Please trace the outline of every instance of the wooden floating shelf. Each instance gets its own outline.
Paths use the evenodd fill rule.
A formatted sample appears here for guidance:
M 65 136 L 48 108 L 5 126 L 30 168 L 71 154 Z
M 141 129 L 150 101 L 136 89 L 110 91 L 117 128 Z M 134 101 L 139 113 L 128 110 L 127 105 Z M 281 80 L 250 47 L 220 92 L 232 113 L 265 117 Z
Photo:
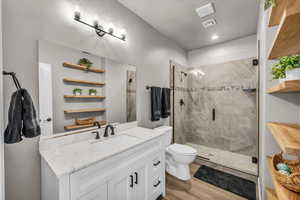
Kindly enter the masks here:
M 72 98 L 77 99 L 75 98 L 82 99 L 103 99 L 106 97 L 104 96 L 95 96 L 85 95 L 87 96 L 83 95 L 64 95 L 64 98 Z
M 282 83 L 278 84 L 278 85 L 271 88 L 267 90 L 267 93 L 278 93 L 295 92 L 300 92 L 300 80 L 288 80 L 290 81 L 285 81 Z
M 284 152 L 287 153 L 296 155 L 300 155 L 300 125 L 294 124 L 278 123 L 272 122 L 268 122 L 267 125 L 273 136 L 276 140 L 279 145 Z
M 100 73 L 104 73 L 105 71 L 106 70 L 97 69 L 93 67 L 88 68 L 85 66 L 80 65 L 76 64 L 68 63 L 69 62 L 64 62 L 63 65 L 65 67 L 71 68 L 75 69 L 80 70 L 91 72 Z
M 280 22 L 284 13 L 284 11 L 286 7 L 287 0 L 276 0 L 276 6 L 271 8 L 271 12 L 269 22 L 269 27 L 275 26 L 280 24 Z
M 68 110 L 64 110 L 64 113 L 69 114 L 75 113 L 79 113 L 94 112 L 103 112 L 107 109 L 101 108 L 92 108 L 88 109 L 76 109 Z
M 104 86 L 105 84 L 106 83 L 96 82 L 88 81 L 80 80 L 65 78 L 64 77 L 63 81 L 73 83 L 82 84 L 95 85 Z
M 269 54 L 269 59 L 274 59 L 278 58 L 282 56 L 286 56 L 300 53 L 300 28 L 299 24 L 300 18 L 300 1 L 298 0 L 285 0 L 287 5 L 283 13 L 282 19 L 281 19 L 277 34 Z
M 287 189 L 278 183 L 278 181 L 276 180 L 274 171 L 273 166 L 272 159 L 269 155 L 267 158 L 267 159 L 269 171 L 273 181 L 273 185 L 274 185 L 277 198 L 277 199 L 282 200 L 300 200 L 300 195 Z
M 65 131 L 66 130 L 71 130 L 80 129 L 94 127 L 94 125 L 92 124 L 84 125 L 80 125 L 72 124 L 74 125 L 70 125 L 64 126 Z M 100 125 L 104 125 L 108 122 L 105 121 L 99 121 Z

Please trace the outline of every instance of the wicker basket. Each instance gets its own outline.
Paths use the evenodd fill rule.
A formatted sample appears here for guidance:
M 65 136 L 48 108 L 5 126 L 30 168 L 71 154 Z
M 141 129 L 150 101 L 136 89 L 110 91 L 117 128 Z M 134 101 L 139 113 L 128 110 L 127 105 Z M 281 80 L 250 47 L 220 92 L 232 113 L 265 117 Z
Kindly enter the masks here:
M 282 152 L 278 154 L 277 154 L 272 157 L 273 166 L 275 174 L 276 179 L 281 185 L 290 190 L 295 192 L 300 193 L 300 160 L 292 160 L 294 161 L 284 159 L 282 155 L 284 153 Z M 291 175 L 288 176 L 280 173 L 279 171 L 278 173 L 276 166 L 279 163 L 284 163 L 289 166 L 289 167 L 291 170 Z
M 93 118 L 81 119 L 82 120 L 76 119 L 76 121 L 75 121 L 77 125 L 88 125 L 93 124 L 96 120 L 96 118 L 95 117 L 91 117 Z

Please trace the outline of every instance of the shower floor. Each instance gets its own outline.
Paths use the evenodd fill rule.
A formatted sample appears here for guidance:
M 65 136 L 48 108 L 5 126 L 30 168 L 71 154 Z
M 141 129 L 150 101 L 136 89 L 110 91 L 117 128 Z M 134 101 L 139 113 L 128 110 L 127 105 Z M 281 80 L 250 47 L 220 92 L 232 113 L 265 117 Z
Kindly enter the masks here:
M 206 158 L 211 162 L 225 166 L 231 168 L 247 173 L 254 175 L 257 175 L 257 171 L 258 165 L 253 163 L 252 162 L 252 158 L 253 157 L 240 154 L 230 152 L 218 149 L 206 147 L 206 146 L 190 143 L 186 143 L 186 145 L 190 146 L 196 149 L 198 153 L 198 156 Z

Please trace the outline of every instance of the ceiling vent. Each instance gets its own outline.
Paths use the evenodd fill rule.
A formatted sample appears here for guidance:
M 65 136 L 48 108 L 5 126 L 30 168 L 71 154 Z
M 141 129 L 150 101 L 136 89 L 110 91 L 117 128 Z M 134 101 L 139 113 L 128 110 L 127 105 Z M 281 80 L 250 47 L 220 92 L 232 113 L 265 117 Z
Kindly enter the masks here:
M 203 27 L 207 29 L 208 28 L 213 26 L 217 24 L 216 20 L 213 18 L 211 18 L 202 22 Z
M 215 13 L 214 5 L 213 3 L 209 3 L 205 5 L 196 9 L 197 14 L 201 17 L 199 18 L 203 18 L 212 14 Z

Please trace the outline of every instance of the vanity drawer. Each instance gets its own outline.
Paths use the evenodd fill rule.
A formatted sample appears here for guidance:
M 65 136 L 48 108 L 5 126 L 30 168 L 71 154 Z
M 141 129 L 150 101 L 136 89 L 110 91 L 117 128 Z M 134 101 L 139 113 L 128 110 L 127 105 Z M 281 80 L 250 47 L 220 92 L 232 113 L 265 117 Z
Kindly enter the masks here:
M 154 157 L 153 157 L 151 161 L 151 165 L 153 172 L 154 173 L 155 173 L 160 170 L 163 169 L 164 163 L 165 161 L 164 160 L 163 153 L 162 155 L 161 151 L 160 151 L 156 153 Z
M 154 200 L 158 197 L 163 193 L 163 185 L 164 183 L 163 176 L 161 176 L 161 173 L 158 173 L 157 175 L 153 177 L 151 185 L 151 193 L 150 195 L 152 200 Z

